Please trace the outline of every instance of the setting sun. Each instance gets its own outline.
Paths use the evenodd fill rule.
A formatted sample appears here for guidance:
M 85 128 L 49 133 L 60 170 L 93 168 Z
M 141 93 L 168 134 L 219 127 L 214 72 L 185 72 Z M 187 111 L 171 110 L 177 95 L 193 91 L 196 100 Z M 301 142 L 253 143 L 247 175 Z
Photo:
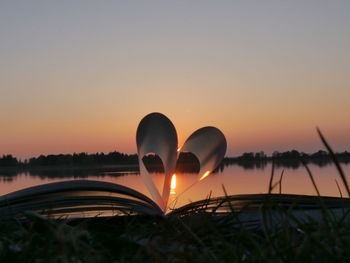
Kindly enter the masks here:
M 176 180 L 176 174 L 173 174 L 171 179 L 171 183 L 170 187 L 171 189 L 171 193 L 175 193 L 177 181 L 176 182 L 177 178 Z

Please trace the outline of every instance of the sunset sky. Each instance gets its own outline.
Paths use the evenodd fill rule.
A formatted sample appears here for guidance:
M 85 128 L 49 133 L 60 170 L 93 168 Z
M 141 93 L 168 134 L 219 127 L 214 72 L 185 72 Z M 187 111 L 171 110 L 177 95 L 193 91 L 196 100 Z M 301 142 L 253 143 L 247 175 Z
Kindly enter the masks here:
M 228 141 L 228 155 L 234 156 L 246 151 L 283 151 L 293 149 L 310 152 L 323 148 L 314 128 L 319 127 L 337 151 L 350 150 L 350 1 L 162 1 L 1 1 L 0 9 L 0 154 L 12 154 L 22 159 L 43 154 L 122 151 L 128 153 L 136 153 L 135 136 L 138 123 L 146 114 L 156 111 L 167 115 L 177 128 L 180 144 L 195 130 L 203 126 L 216 126 L 224 132 Z

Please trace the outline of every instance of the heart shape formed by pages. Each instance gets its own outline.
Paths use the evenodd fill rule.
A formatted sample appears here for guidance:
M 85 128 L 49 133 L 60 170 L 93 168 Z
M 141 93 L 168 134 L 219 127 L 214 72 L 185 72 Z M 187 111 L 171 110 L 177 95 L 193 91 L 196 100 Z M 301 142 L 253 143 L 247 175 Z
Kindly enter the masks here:
M 199 161 L 200 169 L 197 181 L 202 180 L 215 170 L 225 156 L 227 144 L 224 134 L 219 129 L 210 126 L 201 128 L 191 134 L 180 149 L 182 150 L 177 152 L 178 146 L 178 142 L 176 130 L 171 121 L 164 115 L 160 113 L 151 113 L 142 119 L 137 129 L 136 138 L 140 171 L 146 185 L 154 200 L 164 212 L 166 209 L 170 191 L 171 178 L 175 171 L 177 159 L 180 152 L 189 152 L 196 156 Z M 157 154 L 163 163 L 165 178 L 162 193 L 159 192 L 152 179 L 143 161 L 143 157 L 149 154 Z

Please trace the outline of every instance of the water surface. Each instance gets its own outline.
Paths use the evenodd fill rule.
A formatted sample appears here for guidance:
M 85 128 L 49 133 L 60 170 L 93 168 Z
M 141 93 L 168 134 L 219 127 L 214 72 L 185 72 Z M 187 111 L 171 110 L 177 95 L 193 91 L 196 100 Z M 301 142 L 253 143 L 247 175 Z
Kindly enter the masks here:
M 229 195 L 242 194 L 265 193 L 268 191 L 268 186 L 271 173 L 271 163 L 265 167 L 249 169 L 235 165 L 227 166 L 222 171 L 212 174 L 202 181 L 198 182 L 194 186 L 187 190 L 186 189 L 196 181 L 198 177 L 194 174 L 177 174 L 176 186 L 172 191 L 170 198 L 172 206 L 178 207 L 193 201 L 204 199 L 209 195 L 213 196 L 224 196 L 223 185 Z M 119 184 L 127 186 L 150 196 L 143 182 L 142 178 L 137 171 L 120 171 L 108 169 L 90 170 L 82 170 L 71 174 L 65 171 L 45 172 L 36 173 L 24 172 L 9 175 L 0 171 L 0 195 L 1 195 L 28 187 L 41 184 L 66 180 L 84 179 L 89 180 L 100 180 Z M 284 169 L 284 173 L 281 190 L 284 193 L 310 195 L 316 195 L 316 192 L 305 169 L 302 166 L 295 169 L 291 168 L 275 168 L 274 182 L 279 181 L 282 170 Z M 340 196 L 336 183 L 336 179 L 344 196 L 346 194 L 340 178 L 334 165 L 330 164 L 322 167 L 315 165 L 309 165 L 313 174 L 320 192 L 325 196 Z M 152 175 L 156 185 L 160 188 L 163 183 L 163 175 L 158 173 Z M 341 165 L 348 177 L 350 173 L 350 165 Z M 279 184 L 274 190 L 275 194 L 279 192 Z M 62 178 L 62 174 L 67 175 Z

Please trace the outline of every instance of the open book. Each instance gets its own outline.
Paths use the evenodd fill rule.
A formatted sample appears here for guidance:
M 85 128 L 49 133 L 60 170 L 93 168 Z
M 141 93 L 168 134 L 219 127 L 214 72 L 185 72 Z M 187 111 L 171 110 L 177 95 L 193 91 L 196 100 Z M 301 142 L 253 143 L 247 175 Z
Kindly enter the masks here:
M 142 119 L 137 129 L 136 138 L 138 153 L 140 173 L 143 178 L 152 199 L 132 189 L 121 185 L 99 181 L 77 180 L 53 183 L 31 187 L 5 195 L 0 197 L 0 217 L 9 217 L 24 211 L 34 211 L 42 214 L 54 216 L 92 216 L 100 214 L 156 214 L 160 215 L 168 212 L 168 202 L 171 185 L 171 178 L 174 174 L 178 158 L 181 153 L 190 153 L 194 155 L 199 164 L 199 172 L 195 183 L 204 179 L 212 173 L 225 156 L 227 144 L 224 134 L 218 129 L 210 126 L 201 128 L 191 134 L 182 147 L 178 146 L 177 132 L 171 121 L 161 113 L 151 113 Z M 162 192 L 155 186 L 144 158 L 150 154 L 157 155 L 161 160 L 164 171 L 164 182 Z
M 168 209 L 168 202 L 171 186 L 171 178 L 174 173 L 179 153 L 192 153 L 196 158 L 199 164 L 199 171 L 195 184 L 210 175 L 220 163 L 225 154 L 227 145 L 226 140 L 221 131 L 213 127 L 205 127 L 196 131 L 187 139 L 182 147 L 178 147 L 177 135 L 174 126 L 168 118 L 159 113 L 152 113 L 143 118 L 138 127 L 136 135 L 140 172 L 152 198 L 130 188 L 117 184 L 99 181 L 81 180 L 65 181 L 35 186 L 11 193 L 0 197 L 0 219 L 7 218 L 21 217 L 25 211 L 33 211 L 49 217 L 59 218 L 76 217 L 86 217 L 120 215 L 162 215 L 166 214 L 181 215 L 190 214 L 197 211 L 214 211 L 215 213 L 244 210 L 250 212 L 243 215 L 245 222 L 255 222 L 259 216 L 259 208 L 267 197 L 285 208 L 293 207 L 297 214 L 306 210 L 320 212 L 320 197 L 315 196 L 258 194 L 226 196 L 197 201 L 178 208 L 174 210 Z M 144 158 L 149 154 L 157 154 L 163 164 L 164 172 L 164 182 L 162 192 L 155 186 Z M 322 197 L 322 205 L 342 212 L 345 207 L 350 208 L 350 200 L 331 197 Z M 294 204 L 298 204 L 296 211 Z M 186 189 L 190 189 L 191 185 Z
M 256 227 L 261 220 L 261 206 L 267 199 L 275 203 L 281 208 L 282 206 L 291 212 L 289 209 L 293 208 L 293 214 L 298 217 L 313 217 L 317 218 L 321 216 L 322 212 L 320 208 L 320 198 L 316 196 L 309 196 L 278 194 L 271 195 L 263 194 L 236 195 L 219 197 L 193 202 L 173 210 L 163 211 L 159 205 L 146 196 L 134 190 L 124 186 L 107 182 L 84 180 L 76 180 L 72 181 L 66 181 L 36 186 L 17 191 L 0 197 L 0 220 L 6 219 L 21 218 L 24 211 L 33 211 L 48 217 L 57 218 L 73 218 L 121 215 L 168 215 L 183 216 L 198 212 L 215 212 L 216 215 L 223 213 L 234 211 L 245 211 L 245 213 L 236 213 L 240 220 L 249 226 Z M 331 209 L 340 217 L 350 209 L 350 201 L 348 198 L 322 197 L 322 207 L 327 207 Z

